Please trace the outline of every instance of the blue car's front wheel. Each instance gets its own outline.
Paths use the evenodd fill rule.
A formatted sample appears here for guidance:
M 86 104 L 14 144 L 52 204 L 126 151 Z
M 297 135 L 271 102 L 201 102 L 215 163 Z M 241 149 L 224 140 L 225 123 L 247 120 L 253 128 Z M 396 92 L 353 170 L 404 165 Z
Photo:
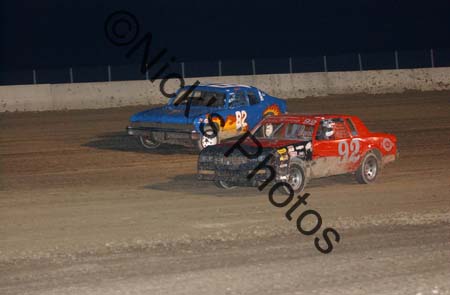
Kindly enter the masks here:
M 142 146 L 146 149 L 154 149 L 158 147 L 159 147 L 160 144 L 161 143 L 154 139 L 154 138 L 151 133 L 150 135 L 143 136 L 139 136 L 139 141 Z

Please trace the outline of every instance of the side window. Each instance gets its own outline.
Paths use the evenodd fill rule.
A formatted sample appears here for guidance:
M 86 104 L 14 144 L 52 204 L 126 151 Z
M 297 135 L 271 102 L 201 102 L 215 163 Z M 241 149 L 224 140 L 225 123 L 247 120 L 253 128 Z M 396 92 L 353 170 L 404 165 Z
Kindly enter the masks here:
M 259 103 L 259 100 L 256 94 L 252 91 L 248 91 L 247 94 L 249 101 L 250 105 L 254 105 Z
M 317 131 L 316 138 L 318 140 L 337 140 L 342 139 L 349 138 L 349 134 L 346 128 L 342 119 L 328 119 L 326 120 L 322 120 Z
M 247 98 L 244 92 L 240 91 L 237 91 L 237 92 L 230 94 L 229 103 L 229 107 L 232 108 L 243 106 L 247 106 L 248 104 Z
M 348 132 L 344 124 L 344 122 L 340 121 L 342 122 L 336 122 L 334 128 L 334 139 L 343 139 L 348 138 L 350 137 Z
M 297 137 L 297 133 L 299 132 L 300 125 L 298 124 L 287 124 L 285 128 L 285 137 L 288 138 L 295 139 Z
M 359 135 L 358 134 L 358 132 L 354 124 L 351 119 L 347 118 L 346 121 L 348 126 L 350 130 L 352 135 L 355 136 Z
M 316 140 L 329 140 L 331 135 L 332 135 L 332 123 L 326 120 L 322 120 L 319 124 L 316 135 Z
M 204 105 L 214 107 L 223 107 L 224 105 L 225 94 L 224 93 L 214 92 L 206 92 L 203 98 L 204 102 Z

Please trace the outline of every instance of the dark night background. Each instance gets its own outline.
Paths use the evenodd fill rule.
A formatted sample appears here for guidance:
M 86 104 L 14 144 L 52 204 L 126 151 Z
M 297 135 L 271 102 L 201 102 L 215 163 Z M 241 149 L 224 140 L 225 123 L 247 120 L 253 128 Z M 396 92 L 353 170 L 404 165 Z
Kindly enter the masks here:
M 167 48 L 170 54 L 183 61 L 211 61 L 235 59 L 255 59 L 349 54 L 378 52 L 409 51 L 419 50 L 426 55 L 430 48 L 442 50 L 437 53 L 450 60 L 450 31 L 450 1 L 413 1 L 383 0 L 364 1 L 360 0 L 340 1 L 239 1 L 233 0 L 217 2 L 201 0 L 191 1 L 114 1 L 44 0 L 36 1 L 13 0 L 0 2 L 0 71 L 31 69 L 104 65 L 122 65 L 141 62 L 139 53 L 128 59 L 124 56 L 130 47 L 116 47 L 105 38 L 104 23 L 108 15 L 117 10 L 127 10 L 136 16 L 140 24 L 140 37 L 147 31 L 153 34 L 152 53 L 161 48 Z

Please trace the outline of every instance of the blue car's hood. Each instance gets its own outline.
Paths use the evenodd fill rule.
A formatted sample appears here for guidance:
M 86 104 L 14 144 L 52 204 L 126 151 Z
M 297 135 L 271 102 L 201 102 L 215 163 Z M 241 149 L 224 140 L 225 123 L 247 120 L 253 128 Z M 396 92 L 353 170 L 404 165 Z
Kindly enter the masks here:
M 191 106 L 189 113 L 189 117 L 185 117 L 185 105 L 175 106 L 171 105 L 167 105 L 162 107 L 150 109 L 145 111 L 134 114 L 130 119 L 131 122 L 145 122 L 158 123 L 181 124 L 192 124 L 195 118 L 200 115 L 205 114 L 211 111 L 210 108 L 203 106 Z

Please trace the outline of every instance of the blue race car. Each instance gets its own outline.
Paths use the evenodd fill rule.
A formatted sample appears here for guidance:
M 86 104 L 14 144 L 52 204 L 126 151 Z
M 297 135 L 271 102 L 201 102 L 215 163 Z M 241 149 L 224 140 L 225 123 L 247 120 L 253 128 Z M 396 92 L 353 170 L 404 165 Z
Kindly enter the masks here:
M 254 87 L 244 85 L 226 84 L 201 84 L 194 87 L 189 86 L 181 87 L 165 106 L 151 109 L 134 114 L 130 119 L 130 124 L 127 128 L 127 133 L 138 138 L 142 146 L 148 149 L 155 149 L 162 143 L 189 145 L 195 144 L 201 150 L 207 146 L 217 144 L 224 139 L 238 136 L 253 128 L 260 120 L 267 116 L 286 113 L 286 101 L 273 97 Z

